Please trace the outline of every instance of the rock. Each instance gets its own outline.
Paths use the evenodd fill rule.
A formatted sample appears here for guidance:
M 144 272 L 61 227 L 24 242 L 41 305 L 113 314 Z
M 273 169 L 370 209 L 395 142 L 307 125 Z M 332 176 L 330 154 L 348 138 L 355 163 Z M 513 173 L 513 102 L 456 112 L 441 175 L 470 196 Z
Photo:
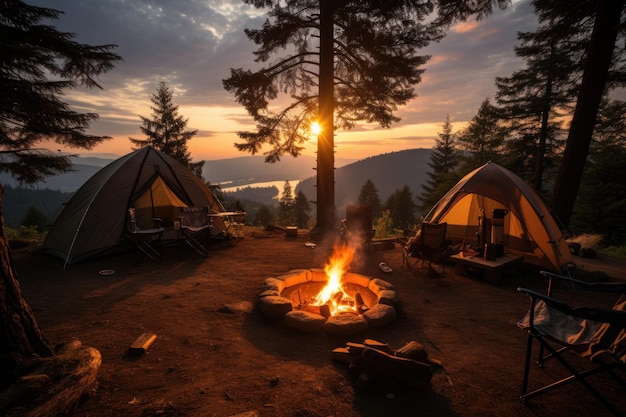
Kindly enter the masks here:
M 308 333 L 312 333 L 320 331 L 324 328 L 325 318 L 321 315 L 310 312 L 299 310 L 295 311 L 291 311 L 285 314 L 284 319 L 286 325 L 291 328 Z
M 396 312 L 394 307 L 384 304 L 377 304 L 371 308 L 363 314 L 364 319 L 373 327 L 381 327 L 392 322 L 396 320 L 397 317 Z
M 276 278 L 267 278 L 265 281 L 265 289 L 268 290 L 275 290 L 279 292 L 280 293 L 285 288 L 285 284 L 284 281 Z
M 324 325 L 324 330 L 330 334 L 341 335 L 345 335 L 352 334 L 364 331 L 368 328 L 368 322 L 362 316 L 351 314 L 338 314 L 340 315 L 333 316 L 328 319 Z
M 264 316 L 268 318 L 275 319 L 281 318 L 290 311 L 292 310 L 292 304 L 290 299 L 284 297 L 278 296 L 268 296 L 258 299 L 258 306 L 260 311 Z
M 386 289 L 388 290 L 383 290 L 378 293 L 378 303 L 381 304 L 385 304 L 394 307 L 397 303 L 396 293 L 394 290 L 390 290 Z

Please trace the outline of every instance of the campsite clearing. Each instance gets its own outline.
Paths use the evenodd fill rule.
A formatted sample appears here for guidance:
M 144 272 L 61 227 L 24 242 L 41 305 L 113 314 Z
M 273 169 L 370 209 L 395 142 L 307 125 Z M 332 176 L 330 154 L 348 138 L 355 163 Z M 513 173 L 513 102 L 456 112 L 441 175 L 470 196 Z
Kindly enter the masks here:
M 130 254 L 73 264 L 65 271 L 61 260 L 20 250 L 13 252 L 21 287 L 47 337 L 54 343 L 75 339 L 102 352 L 98 386 L 70 416 L 181 417 L 224 417 L 242 414 L 265 417 L 336 417 L 493 416 L 542 417 L 606 415 L 601 406 L 584 390 L 575 385 L 532 401 L 529 408 L 519 401 L 526 335 L 516 325 L 528 308 L 529 300 L 514 289 L 520 286 L 544 290 L 545 282 L 540 277 L 516 270 L 505 274 L 497 284 L 456 274 L 448 267 L 444 276 L 434 277 L 423 271 L 415 276 L 402 269 L 402 256 L 398 247 L 373 252 L 353 265 L 354 272 L 387 280 L 397 288 L 401 313 L 395 322 L 385 327 L 350 336 L 306 334 L 287 328 L 282 322 L 263 318 L 254 306 L 265 278 L 304 268 L 319 268 L 326 262 L 332 249 L 330 243 L 307 247 L 308 235 L 286 239 L 284 233 L 245 229 L 245 236 L 236 247 L 227 243 L 212 248 L 210 258 L 192 257 L 180 261 L 175 248 L 160 265 L 147 260 L 131 267 Z M 412 341 L 422 343 L 429 355 L 443 363 L 426 389 L 420 391 L 402 384 L 375 383 L 361 393 L 346 365 L 332 360 L 331 351 L 350 342 L 360 343 L 366 338 L 378 340 L 398 349 Z M 626 262 L 601 257 L 583 262 L 587 270 L 603 270 L 615 278 L 625 278 Z M 158 335 L 142 356 L 127 355 L 129 346 L 143 333 Z M 624 388 L 606 384 L 603 389 L 626 410 Z M 377 264 L 384 261 L 394 272 L 382 275 Z M 115 271 L 109 275 L 99 275 L 102 270 Z M 559 368 L 549 367 L 546 372 L 557 372 Z

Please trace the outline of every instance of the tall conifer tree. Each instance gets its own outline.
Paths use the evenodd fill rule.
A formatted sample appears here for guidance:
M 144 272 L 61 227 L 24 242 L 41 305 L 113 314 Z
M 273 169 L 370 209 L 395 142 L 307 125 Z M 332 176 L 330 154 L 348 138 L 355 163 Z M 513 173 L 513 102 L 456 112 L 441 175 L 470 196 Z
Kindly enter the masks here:
M 40 150 L 38 144 L 50 140 L 74 148 L 88 149 L 109 138 L 85 133 L 91 122 L 99 117 L 94 113 L 78 113 L 61 100 L 64 92 L 81 86 L 100 88 L 98 76 L 112 69 L 121 57 L 112 52 L 116 45 L 93 46 L 76 42 L 73 34 L 60 32 L 53 26 L 42 24 L 44 20 L 60 18 L 61 11 L 27 5 L 20 0 L 0 1 L 0 36 L 2 47 L 0 58 L 0 83 L 3 89 L 0 98 L 0 172 L 7 172 L 21 182 L 33 183 L 51 175 L 70 171 L 72 167 L 70 157 Z M 32 311 L 22 294 L 13 265 L 2 214 L 2 186 L 0 187 L 0 392 L 12 383 L 24 368 L 38 358 L 52 356 L 55 349 L 40 329 Z
M 375 122 L 386 128 L 400 119 L 394 114 L 398 106 L 415 97 L 414 87 L 420 80 L 428 57 L 419 55 L 419 49 L 443 37 L 446 29 L 457 20 L 464 20 L 473 15 L 483 17 L 490 13 L 494 5 L 507 6 L 508 0 L 436 1 L 417 2 L 410 0 L 383 1 L 313 0 L 278 1 L 274 0 L 243 0 L 257 7 L 270 9 L 262 29 L 246 29 L 245 34 L 259 46 L 255 61 L 268 64 L 258 70 L 231 69 L 231 76 L 223 81 L 226 90 L 233 93 L 257 123 L 256 130 L 238 133 L 243 142 L 235 144 L 238 149 L 254 154 L 265 150 L 266 162 L 277 162 L 282 155 L 299 155 L 308 139 L 311 123 L 318 118 L 322 129 L 317 141 L 317 227 L 324 232 L 333 229 L 336 221 L 334 197 L 334 147 L 335 125 L 341 128 L 352 128 L 358 121 Z M 288 103 L 278 111 L 271 103 L 277 100 Z M 272 56 L 280 53 L 286 54 L 273 61 Z
M 401 189 L 398 189 L 391 194 L 387 200 L 385 206 L 390 212 L 393 224 L 396 228 L 407 230 L 412 228 L 416 222 L 416 215 L 415 217 L 416 206 L 412 192 L 406 183 Z
M 137 148 L 150 146 L 174 158 L 193 171 L 198 177 L 202 178 L 202 169 L 205 161 L 193 162 L 187 144 L 190 139 L 197 134 L 197 130 L 185 130 L 189 120 L 178 114 L 178 106 L 173 103 L 173 92 L 166 86 L 165 82 L 160 82 L 156 91 L 151 97 L 152 107 L 152 114 L 151 118 L 140 116 L 142 123 L 141 130 L 147 139 L 140 139 L 128 138 Z
M 525 67 L 508 77 L 496 77 L 497 90 L 496 99 L 501 108 L 510 135 L 506 144 L 507 157 L 506 166 L 528 181 L 539 192 L 543 189 L 544 169 L 553 170 L 559 161 L 565 133 L 563 122 L 563 117 L 571 112 L 571 104 L 575 99 L 578 88 L 578 80 L 582 71 L 582 60 L 590 29 L 586 20 L 581 20 L 574 15 L 568 14 L 543 20 L 535 32 L 523 32 L 518 34 L 519 45 L 515 47 L 516 55 L 525 60 Z
M 452 131 L 452 122 L 449 114 L 447 114 L 443 125 L 442 132 L 439 132 L 428 165 L 430 169 L 426 174 L 427 178 L 422 187 L 422 191 L 417 198 L 420 203 L 417 207 L 422 210 L 422 214 L 426 214 L 448 190 L 460 179 L 456 171 L 459 161 L 459 152 L 456 148 L 456 142 L 455 135 Z
M 506 136 L 506 132 L 501 123 L 501 119 L 497 108 L 490 104 L 489 99 L 485 99 L 482 103 L 477 113 L 470 121 L 467 127 L 457 135 L 457 140 L 460 150 L 465 151 L 464 156 L 464 164 L 463 171 L 470 171 L 490 161 L 497 162 L 502 158 L 502 150 Z
M 361 188 L 357 201 L 358 205 L 366 205 L 371 208 L 372 218 L 375 219 L 380 216 L 382 211 L 380 198 L 377 189 L 372 181 L 368 178 Z

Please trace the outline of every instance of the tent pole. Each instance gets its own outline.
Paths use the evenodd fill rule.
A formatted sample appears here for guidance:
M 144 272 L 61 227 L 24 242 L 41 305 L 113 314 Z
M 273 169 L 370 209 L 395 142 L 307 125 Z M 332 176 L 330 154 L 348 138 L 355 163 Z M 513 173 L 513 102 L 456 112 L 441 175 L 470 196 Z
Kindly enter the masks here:
M 81 229 L 85 218 L 91 207 L 94 200 L 94 198 L 92 198 L 83 214 L 76 230 L 73 237 L 72 242 L 68 251 L 63 268 L 63 270 L 66 270 L 67 266 L 68 266 L 70 257 L 79 232 Z

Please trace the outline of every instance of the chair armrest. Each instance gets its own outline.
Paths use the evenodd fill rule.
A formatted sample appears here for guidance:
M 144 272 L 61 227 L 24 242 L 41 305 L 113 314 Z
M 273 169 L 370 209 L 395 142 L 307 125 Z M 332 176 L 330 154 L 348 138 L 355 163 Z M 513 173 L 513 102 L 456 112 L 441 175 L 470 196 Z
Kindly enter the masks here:
M 162 222 L 164 221 L 160 218 L 152 218 L 152 221 L 154 225 L 158 227 L 162 227 Z
M 585 290 L 595 291 L 616 292 L 626 292 L 626 283 L 618 282 L 588 282 L 580 280 L 567 276 L 554 273 L 547 271 L 540 271 L 540 274 L 550 279 L 558 279 L 579 287 Z
M 517 291 L 528 294 L 531 298 L 531 312 L 534 312 L 534 307 L 537 300 L 542 300 L 550 307 L 556 309 L 565 314 L 573 317 L 611 324 L 623 329 L 626 329 L 626 311 L 589 307 L 572 307 L 565 303 L 556 299 L 527 288 L 518 287 Z M 531 327 L 532 325 L 532 314 L 531 316 Z

